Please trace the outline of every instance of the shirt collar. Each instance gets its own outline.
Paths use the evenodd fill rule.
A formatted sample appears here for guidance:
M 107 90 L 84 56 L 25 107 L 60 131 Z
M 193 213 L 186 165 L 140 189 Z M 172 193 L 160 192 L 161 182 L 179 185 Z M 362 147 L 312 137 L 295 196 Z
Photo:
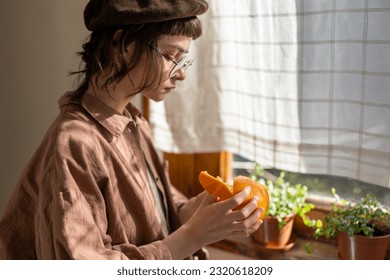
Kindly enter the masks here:
M 82 98 L 81 102 L 78 102 L 91 116 L 114 136 L 118 137 L 121 133 L 122 134 L 128 124 L 133 121 L 137 124 L 141 115 L 140 111 L 131 104 L 126 107 L 126 110 L 128 110 L 129 114 L 123 115 L 119 113 L 109 106 L 104 103 L 98 99 L 86 93 Z M 59 102 L 61 106 L 66 104 L 73 103 L 71 99 L 71 93 L 67 93 L 61 98 Z

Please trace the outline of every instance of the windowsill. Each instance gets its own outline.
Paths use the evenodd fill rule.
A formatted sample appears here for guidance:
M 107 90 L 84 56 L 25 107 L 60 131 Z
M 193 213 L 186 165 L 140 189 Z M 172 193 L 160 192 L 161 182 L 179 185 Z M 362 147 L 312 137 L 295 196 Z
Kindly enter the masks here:
M 325 242 L 313 239 L 309 239 L 295 236 L 291 239 L 294 239 L 294 246 L 289 250 L 284 250 L 283 248 L 273 249 L 267 249 L 260 244 L 252 240 L 250 237 L 246 238 L 229 238 L 213 244 L 210 246 L 236 254 L 240 254 L 254 259 L 281 260 L 335 260 L 339 259 L 337 245 L 333 242 Z M 305 250 L 305 244 L 309 242 L 312 247 L 312 253 L 308 254 Z
M 338 253 L 337 243 L 333 240 L 328 241 L 304 238 L 298 236 L 294 238 L 294 245 L 290 250 L 284 251 L 282 248 L 278 249 L 269 249 L 265 248 L 260 244 L 250 238 L 229 238 L 213 244 L 209 246 L 229 252 L 233 254 L 239 254 L 252 259 L 275 260 L 339 260 Z M 313 250 L 310 254 L 305 251 L 305 245 L 309 242 Z M 390 260 L 390 250 L 388 250 L 385 260 Z
M 314 230 L 305 226 L 300 218 L 295 217 L 294 228 L 290 241 L 286 246 L 291 248 L 267 248 L 261 244 L 255 241 L 250 237 L 246 238 L 229 238 L 213 244 L 211 246 L 218 249 L 235 254 L 238 254 L 251 259 L 278 260 L 336 260 L 340 259 L 338 255 L 337 239 L 314 238 L 313 236 Z M 309 213 L 309 217 L 313 219 L 322 219 L 329 212 L 330 208 L 329 203 L 310 197 L 310 202 L 315 203 L 316 207 Z M 305 247 L 308 243 L 312 250 L 311 254 L 306 252 Z M 385 259 L 390 260 L 390 246 Z
M 283 260 L 336 260 L 340 259 L 338 253 L 337 240 L 321 238 L 315 239 L 312 234 L 312 229 L 306 227 L 296 218 L 294 222 L 294 228 L 290 241 L 286 246 L 291 248 L 267 248 L 261 244 L 255 241 L 250 237 L 246 238 L 229 238 L 213 244 L 211 246 L 231 253 L 243 255 L 243 256 L 254 259 Z M 317 219 L 327 212 L 327 207 L 316 206 L 316 209 L 311 212 L 313 218 Z M 312 250 L 311 254 L 306 252 L 305 247 L 308 243 Z M 384 259 L 389 260 L 390 258 L 390 246 Z

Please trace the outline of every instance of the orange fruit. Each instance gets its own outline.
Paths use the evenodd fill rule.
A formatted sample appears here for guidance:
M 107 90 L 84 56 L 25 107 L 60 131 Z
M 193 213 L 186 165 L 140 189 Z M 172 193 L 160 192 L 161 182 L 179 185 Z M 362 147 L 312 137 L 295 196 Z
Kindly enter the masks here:
M 233 187 L 230 186 L 221 179 L 222 178 L 212 176 L 206 171 L 202 171 L 199 175 L 199 181 L 203 188 L 208 192 L 214 194 L 220 198 L 220 200 L 224 200 L 230 198 L 241 191 L 247 186 L 251 186 L 251 192 L 248 196 L 246 200 L 239 206 L 232 210 L 238 210 L 242 208 L 256 195 L 258 196 L 259 200 L 257 204 L 257 208 L 263 208 L 264 210 L 259 218 L 261 221 L 264 217 L 268 208 L 269 202 L 269 196 L 267 188 L 261 184 L 245 176 L 239 176 L 235 177 L 233 183 Z
M 206 171 L 202 171 L 199 175 L 199 181 L 203 188 L 208 192 L 212 194 L 214 194 L 222 200 L 228 199 L 229 198 L 233 196 L 233 193 L 231 187 L 223 181 L 220 177 L 216 177 L 212 176 Z
M 269 196 L 267 188 L 263 185 L 258 182 L 254 181 L 248 177 L 244 176 L 238 176 L 234 178 L 233 185 L 233 194 L 239 193 L 241 191 L 246 187 L 249 186 L 251 187 L 251 191 L 249 195 L 245 201 L 239 206 L 234 209 L 236 210 L 240 209 L 243 207 L 255 196 L 259 197 L 258 198 L 257 208 L 263 208 L 264 210 L 259 218 L 260 219 L 262 220 L 264 218 L 269 205 Z

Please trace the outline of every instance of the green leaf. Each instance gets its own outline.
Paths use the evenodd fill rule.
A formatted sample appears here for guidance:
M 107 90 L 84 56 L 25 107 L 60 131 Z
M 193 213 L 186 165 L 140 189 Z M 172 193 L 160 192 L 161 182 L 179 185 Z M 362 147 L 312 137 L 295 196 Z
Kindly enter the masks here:
M 315 232 L 315 236 L 335 237 L 338 231 L 342 231 L 346 233 L 350 236 L 358 234 L 362 234 L 366 236 L 373 236 L 374 230 L 379 225 L 384 226 L 389 219 L 388 215 L 389 207 L 380 204 L 376 198 L 370 195 L 366 195 L 357 203 L 347 202 L 346 200 L 342 200 L 343 204 L 340 204 L 340 201 L 336 201 L 328 215 L 323 218 L 326 223 L 320 230 Z M 390 230 L 390 224 L 387 224 L 388 230 Z
M 270 198 L 270 202 L 267 214 L 277 217 L 279 221 L 279 225 L 280 229 L 284 225 L 283 218 L 292 215 L 296 215 L 302 218 L 305 224 L 314 228 L 318 223 L 314 220 L 312 221 L 305 216 L 314 208 L 314 205 L 306 202 L 306 199 L 308 194 L 308 190 L 307 186 L 300 184 L 292 184 L 285 180 L 286 171 L 281 171 L 279 175 L 273 183 L 271 180 L 264 180 L 262 177 L 264 173 L 264 170 L 257 162 L 251 175 L 254 180 L 264 182 L 264 183 L 268 190 Z
M 306 252 L 306 253 L 311 254 L 312 254 L 313 250 L 312 244 L 307 242 L 307 243 L 304 244 L 304 248 Z
M 316 220 L 316 224 L 315 227 L 318 228 L 322 228 L 323 226 L 323 224 L 321 220 Z

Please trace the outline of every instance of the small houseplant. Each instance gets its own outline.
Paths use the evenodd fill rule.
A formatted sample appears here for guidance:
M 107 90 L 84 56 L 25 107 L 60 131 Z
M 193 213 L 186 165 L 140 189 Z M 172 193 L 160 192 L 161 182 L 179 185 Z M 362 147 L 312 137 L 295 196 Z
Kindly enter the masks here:
M 307 227 L 316 227 L 318 228 L 322 226 L 322 220 L 312 220 L 306 215 L 314 208 L 314 204 L 309 203 L 306 201 L 308 192 L 307 186 L 300 184 L 292 184 L 285 180 L 285 173 L 283 170 L 275 180 L 267 179 L 264 177 L 265 171 L 260 165 L 256 163 L 255 167 L 251 175 L 250 175 L 252 179 L 261 183 L 267 187 L 270 198 L 269 206 L 262 226 L 251 236 L 254 240 L 264 244 L 276 247 L 284 247 L 289 241 L 295 216 L 299 216 Z M 274 237 L 273 233 L 278 234 L 278 236 Z
M 368 194 L 358 202 L 353 202 L 342 199 L 337 195 L 335 189 L 332 190 L 335 200 L 329 213 L 324 219 L 325 224 L 322 228 L 318 228 L 315 233 L 316 238 L 322 236 L 326 238 L 337 238 L 339 250 L 339 257 L 342 259 L 384 259 L 390 242 L 390 208 L 381 204 L 376 198 Z

